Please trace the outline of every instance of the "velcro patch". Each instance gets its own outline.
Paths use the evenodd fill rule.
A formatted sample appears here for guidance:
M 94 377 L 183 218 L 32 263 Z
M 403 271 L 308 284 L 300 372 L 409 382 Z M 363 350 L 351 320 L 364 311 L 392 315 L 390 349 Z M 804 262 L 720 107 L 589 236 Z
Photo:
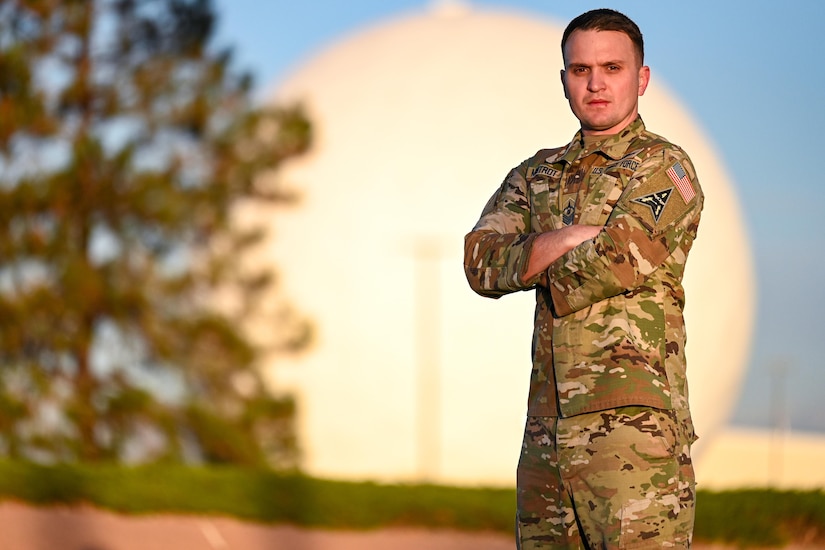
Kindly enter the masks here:
M 632 202 L 644 205 L 649 207 L 653 216 L 655 222 L 658 223 L 671 195 L 673 191 L 672 186 L 671 188 L 649 194 L 632 200 Z
M 668 177 L 675 183 L 684 201 L 688 203 L 692 200 L 695 195 L 695 190 L 693 189 L 693 185 L 680 162 L 677 162 L 667 170 Z
M 636 214 L 642 223 L 653 233 L 657 233 L 682 217 L 689 209 L 689 201 L 685 201 L 685 196 L 681 191 L 674 193 L 674 183 L 667 171 L 663 170 L 654 174 L 630 192 L 623 202 L 628 210 Z
M 543 176 L 551 179 L 558 177 L 561 173 L 558 169 L 542 164 L 532 168 L 532 172 L 527 174 L 528 179 L 531 179 L 532 177 Z

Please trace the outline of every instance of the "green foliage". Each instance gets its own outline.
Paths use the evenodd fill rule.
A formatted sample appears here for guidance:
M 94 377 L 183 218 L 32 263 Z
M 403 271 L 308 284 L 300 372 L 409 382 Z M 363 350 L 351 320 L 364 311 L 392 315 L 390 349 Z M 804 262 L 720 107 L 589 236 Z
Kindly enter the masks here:
M 390 485 L 322 480 L 299 475 L 288 475 L 267 471 L 233 467 L 188 467 L 172 465 L 153 465 L 134 468 L 112 465 L 66 465 L 47 467 L 0 461 L 0 495 L 39 504 L 84 502 L 125 513 L 151 513 L 166 512 L 225 515 L 266 523 L 287 523 L 311 527 L 362 529 L 392 525 L 504 531 L 512 530 L 515 493 L 509 489 L 443 487 L 431 485 Z
M 816 541 L 825 542 L 825 491 L 778 491 L 766 489 L 749 489 L 724 492 L 700 492 L 697 501 L 696 536 L 701 539 L 743 546 L 782 546 L 792 542 L 803 542 L 808 545 Z
M 256 368 L 265 353 L 299 348 L 308 341 L 308 326 L 281 300 L 261 296 L 271 285 L 273 275 L 244 261 L 264 237 L 261 228 L 238 224 L 238 208 L 254 202 L 285 203 L 291 198 L 273 176 L 284 161 L 308 149 L 311 129 L 299 109 L 262 109 L 252 105 L 250 77 L 233 70 L 231 53 L 210 43 L 216 17 L 208 0 L 11 0 L 0 3 L 0 218 L 0 386 L 0 454 L 47 461 L 107 461 L 127 458 L 141 448 L 144 460 L 194 460 L 291 467 L 297 461 L 292 399 L 269 394 Z M 267 327 L 268 341 L 254 341 L 248 327 Z
M 113 464 L 44 466 L 0 460 L 0 498 L 17 498 L 37 505 L 86 503 L 128 514 L 159 513 L 205 514 L 229 516 L 265 523 L 288 523 L 311 528 L 366 529 L 395 526 L 512 532 L 515 506 L 515 490 L 506 488 L 477 488 L 406 484 L 396 485 L 321 480 L 300 475 L 229 466 L 217 467 L 188 467 L 180 465 L 149 465 L 131 468 Z M 825 491 L 783 491 L 756 489 L 720 492 L 699 491 L 695 535 L 697 541 L 744 548 L 779 547 L 794 543 L 810 546 L 825 543 Z

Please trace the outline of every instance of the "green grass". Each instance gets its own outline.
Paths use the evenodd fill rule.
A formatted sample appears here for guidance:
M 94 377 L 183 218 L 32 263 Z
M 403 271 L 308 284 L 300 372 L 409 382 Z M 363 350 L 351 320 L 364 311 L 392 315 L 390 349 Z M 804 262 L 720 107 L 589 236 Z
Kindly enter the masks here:
M 780 491 L 765 489 L 749 489 L 743 490 L 720 492 L 700 491 L 697 498 L 696 538 L 701 540 L 727 543 L 744 547 L 767 546 L 782 546 L 791 542 L 818 543 L 825 548 L 825 494 L 822 490 L 814 491 Z
M 198 468 L 166 465 L 129 468 L 113 465 L 97 466 L 81 465 L 46 467 L 20 463 L 0 462 L 0 498 L 15 498 L 35 504 L 74 503 L 86 502 L 115 511 L 134 514 L 164 512 L 223 515 L 270 523 L 288 523 L 312 527 L 365 529 L 389 525 L 416 525 L 474 530 L 511 530 L 515 496 L 513 490 L 503 489 L 442 487 L 430 485 L 391 485 L 323 480 L 299 475 L 280 475 L 276 473 L 235 468 Z
M 404 526 L 512 532 L 515 495 L 514 489 L 457 487 L 404 484 L 394 485 L 323 480 L 296 474 L 288 475 L 235 468 L 201 468 L 167 465 L 130 468 L 116 465 L 66 465 L 47 467 L 18 462 L 0 461 L 0 498 L 21 500 L 37 505 L 86 503 L 125 514 L 169 513 L 222 515 L 263 523 L 287 523 L 301 526 L 346 529 L 370 529 L 388 526 Z M 825 491 L 740 490 L 721 492 L 700 491 L 697 500 L 696 537 L 698 541 L 723 543 L 739 547 L 780 546 L 793 542 L 825 542 Z

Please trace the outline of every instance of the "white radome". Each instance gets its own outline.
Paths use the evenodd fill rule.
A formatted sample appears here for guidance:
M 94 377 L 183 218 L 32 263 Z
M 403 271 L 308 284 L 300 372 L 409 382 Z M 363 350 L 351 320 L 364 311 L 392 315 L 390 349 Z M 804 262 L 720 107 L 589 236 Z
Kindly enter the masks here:
M 313 123 L 316 139 L 311 153 L 289 164 L 280 175 L 302 194 L 300 206 L 270 214 L 273 237 L 267 253 L 281 274 L 279 290 L 314 321 L 318 334 L 314 347 L 295 359 L 278 359 L 268 371 L 274 387 L 294 391 L 299 399 L 301 436 L 307 472 L 317 476 L 387 480 L 429 479 L 451 483 L 512 484 L 523 426 L 530 366 L 533 293 L 510 295 L 494 302 L 471 293 L 461 267 L 463 237 L 509 169 L 541 148 L 566 144 L 578 128 L 559 85 L 561 24 L 509 12 L 472 10 L 451 3 L 364 29 L 322 51 L 299 68 L 272 96 L 277 103 L 302 101 Z M 653 78 L 639 108 L 649 129 L 684 147 L 692 157 L 708 199 L 686 276 L 689 374 L 692 405 L 702 447 L 726 421 L 735 402 L 746 362 L 754 310 L 754 286 L 748 242 L 731 180 L 698 125 L 659 80 L 654 66 Z M 437 383 L 429 385 L 428 408 L 421 408 L 418 391 L 420 363 L 429 359 L 438 371 Z M 429 435 L 420 436 L 421 421 Z

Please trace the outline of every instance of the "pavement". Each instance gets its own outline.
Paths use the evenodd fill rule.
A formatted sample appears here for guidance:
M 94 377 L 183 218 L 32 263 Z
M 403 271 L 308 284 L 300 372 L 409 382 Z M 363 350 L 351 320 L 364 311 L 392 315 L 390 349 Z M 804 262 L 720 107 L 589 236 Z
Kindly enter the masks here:
M 345 531 L 311 530 L 285 525 L 260 525 L 229 518 L 174 515 L 150 515 L 126 516 L 86 506 L 33 507 L 22 503 L 8 501 L 0 503 L 0 550 L 387 550 L 514 550 L 514 544 L 511 537 L 498 533 L 473 533 L 402 528 L 394 528 L 369 531 Z
M 59 506 L 37 507 L 14 501 L 0 502 L 0 550 L 388 550 L 516 550 L 512 536 L 500 533 L 467 532 L 405 528 L 388 528 L 366 531 L 311 530 L 288 525 L 262 525 L 225 517 L 209 517 L 165 514 L 161 515 L 123 515 L 87 506 Z M 732 550 L 725 546 L 694 544 L 694 550 Z M 783 550 L 812 550 L 815 546 L 794 546 Z

